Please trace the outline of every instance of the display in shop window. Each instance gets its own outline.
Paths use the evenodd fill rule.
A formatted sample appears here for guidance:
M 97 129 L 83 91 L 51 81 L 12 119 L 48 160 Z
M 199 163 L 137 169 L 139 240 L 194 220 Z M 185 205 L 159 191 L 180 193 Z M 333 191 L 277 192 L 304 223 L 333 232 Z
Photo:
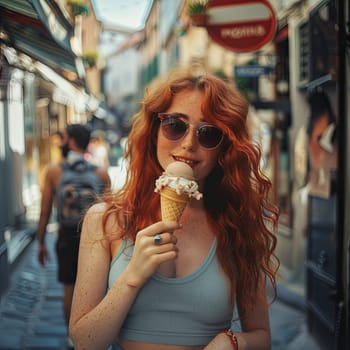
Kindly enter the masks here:
M 336 118 L 328 95 L 324 92 L 316 92 L 310 94 L 308 100 L 310 107 L 310 114 L 308 126 L 308 139 L 309 161 L 309 194 L 316 196 L 326 198 L 330 198 L 332 187 L 332 174 L 337 170 L 337 158 L 336 131 L 337 127 Z

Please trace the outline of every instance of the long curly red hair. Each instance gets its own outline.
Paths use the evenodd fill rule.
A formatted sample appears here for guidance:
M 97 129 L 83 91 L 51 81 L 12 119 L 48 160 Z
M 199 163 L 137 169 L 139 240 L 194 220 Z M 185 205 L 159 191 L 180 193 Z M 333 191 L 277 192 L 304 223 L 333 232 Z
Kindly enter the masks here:
M 216 166 L 206 180 L 204 188 L 204 201 L 211 223 L 215 229 L 217 240 L 217 254 L 221 265 L 230 280 L 231 290 L 235 292 L 243 310 L 254 305 L 257 301 L 258 290 L 262 281 L 270 282 L 274 300 L 276 293 L 276 273 L 279 263 L 274 253 L 276 238 L 273 232 L 276 226 L 278 218 L 278 209 L 268 201 L 268 194 L 272 184 L 262 173 L 259 166 L 261 157 L 259 147 L 250 140 L 247 125 L 248 105 L 232 84 L 208 74 L 197 76 L 188 71 L 178 71 L 169 75 L 167 79 L 154 81 L 146 90 L 141 109 L 133 118 L 133 124 L 126 147 L 126 158 L 128 162 L 128 171 L 126 183 L 122 189 L 106 198 L 109 207 L 104 216 L 104 227 L 109 215 L 115 214 L 123 236 L 133 240 L 139 230 L 159 220 L 159 196 L 154 193 L 154 182 L 163 171 L 158 161 L 156 149 L 159 124 L 156 114 L 167 110 L 176 94 L 185 90 L 201 90 L 205 96 L 202 110 L 207 121 L 223 130 L 225 137 Z

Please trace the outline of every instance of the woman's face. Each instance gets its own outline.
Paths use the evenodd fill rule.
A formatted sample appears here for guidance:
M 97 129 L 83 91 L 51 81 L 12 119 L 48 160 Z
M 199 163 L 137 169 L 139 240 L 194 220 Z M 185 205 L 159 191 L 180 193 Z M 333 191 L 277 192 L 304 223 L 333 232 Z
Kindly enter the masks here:
M 164 170 L 171 162 L 178 161 L 183 161 L 187 163 L 192 167 L 195 177 L 201 187 L 206 177 L 212 170 L 216 164 L 221 147 L 210 149 L 203 148 L 198 142 L 196 131 L 196 127 L 201 123 L 206 121 L 204 116 L 201 111 L 201 107 L 203 99 L 203 93 L 197 90 L 181 92 L 175 95 L 171 105 L 164 113 L 180 113 L 184 115 L 184 120 L 190 124 L 189 130 L 184 137 L 176 141 L 170 140 L 164 135 L 160 127 L 158 132 L 157 147 L 157 153 L 158 161 Z

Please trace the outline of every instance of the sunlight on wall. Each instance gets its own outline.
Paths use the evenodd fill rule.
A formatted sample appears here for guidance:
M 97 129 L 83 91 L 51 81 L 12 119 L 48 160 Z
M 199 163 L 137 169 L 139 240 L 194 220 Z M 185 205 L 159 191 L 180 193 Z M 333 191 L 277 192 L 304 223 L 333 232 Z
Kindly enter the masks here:
M 15 80 L 10 82 L 9 91 L 9 104 L 8 108 L 9 116 L 9 140 L 10 148 L 15 152 L 21 155 L 25 154 L 24 133 L 24 127 L 23 104 L 22 87 L 20 83 Z
M 5 138 L 4 129 L 5 131 L 4 122 L 4 103 L 2 102 L 0 102 L 0 160 L 4 160 L 5 158 Z

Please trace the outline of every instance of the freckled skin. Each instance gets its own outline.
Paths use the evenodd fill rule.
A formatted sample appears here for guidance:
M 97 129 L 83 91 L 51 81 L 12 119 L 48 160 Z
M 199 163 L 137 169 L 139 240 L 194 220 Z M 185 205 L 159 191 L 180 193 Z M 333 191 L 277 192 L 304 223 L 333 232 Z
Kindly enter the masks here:
M 206 258 L 217 234 L 217 229 L 209 219 L 203 200 L 194 200 L 187 205 L 181 218 L 181 224 L 171 221 L 158 221 L 136 232 L 132 255 L 127 266 L 109 287 L 108 282 L 111 260 L 115 257 L 122 244 L 122 239 L 108 240 L 101 230 L 103 214 L 106 209 L 103 204 L 93 206 L 84 218 L 79 256 L 78 278 L 76 283 L 70 330 L 76 349 L 106 349 L 116 338 L 138 294 L 144 285 L 154 273 L 170 278 L 184 277 L 194 273 Z M 157 159 L 163 170 L 177 159 L 191 164 L 195 179 L 202 188 L 207 177 L 216 165 L 221 148 L 207 150 L 199 145 L 196 133 L 196 126 L 207 119 L 201 110 L 204 94 L 194 89 L 177 93 L 167 111 L 161 112 L 184 114 L 190 127 L 186 135 L 180 140 L 172 141 L 167 139 L 159 128 L 157 140 Z M 268 312 L 265 306 L 258 304 L 253 310 L 249 310 L 242 318 L 242 333 L 237 333 L 240 349 L 269 349 L 270 345 Z M 118 339 L 123 350 L 222 350 L 233 348 L 226 334 L 218 333 L 207 346 L 188 346 L 157 344 Z M 113 215 L 107 218 L 106 232 L 123 233 Z M 162 245 L 154 245 L 154 236 L 158 234 L 162 235 Z M 265 293 L 265 288 L 260 288 L 261 294 Z

